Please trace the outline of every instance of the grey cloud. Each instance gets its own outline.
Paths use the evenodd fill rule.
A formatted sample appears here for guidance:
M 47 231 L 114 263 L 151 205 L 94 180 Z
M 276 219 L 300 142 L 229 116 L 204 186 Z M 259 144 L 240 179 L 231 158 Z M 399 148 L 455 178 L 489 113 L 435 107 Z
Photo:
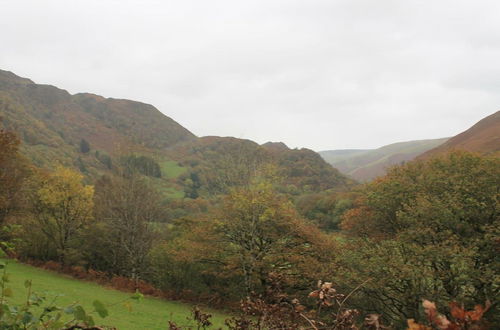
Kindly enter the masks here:
M 3 1 L 0 16 L 0 67 L 31 78 L 37 82 L 54 84 L 73 93 L 87 91 L 110 97 L 128 98 L 151 103 L 198 135 L 228 135 L 252 139 L 258 142 L 281 141 L 292 147 L 308 147 L 316 150 L 338 148 L 365 148 L 405 140 L 441 137 L 456 134 L 499 108 L 500 36 L 500 3 L 496 1 L 443 1 L 349 0 L 167 1 L 20 1 Z

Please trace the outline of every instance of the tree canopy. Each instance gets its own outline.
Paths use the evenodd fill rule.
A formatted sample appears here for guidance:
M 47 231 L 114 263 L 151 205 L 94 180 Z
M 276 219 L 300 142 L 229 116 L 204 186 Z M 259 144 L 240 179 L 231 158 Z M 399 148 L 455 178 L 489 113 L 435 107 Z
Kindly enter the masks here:
M 57 246 L 58 251 L 58 255 L 61 261 L 65 262 L 67 254 L 73 240 L 81 230 L 93 220 L 93 197 L 94 191 L 93 186 L 82 184 L 83 176 L 73 170 L 59 166 L 56 170 L 45 177 L 41 177 L 37 187 L 32 196 L 32 201 L 35 213 L 35 220 L 40 224 L 40 228 L 47 238 Z
M 357 279 L 374 278 L 365 289 L 367 301 L 393 320 L 421 317 L 420 299 L 424 298 L 443 303 L 455 299 L 470 305 L 477 301 L 494 300 L 498 293 L 498 275 L 492 270 L 500 268 L 498 256 L 500 219 L 499 189 L 500 185 L 500 160 L 496 158 L 486 158 L 463 152 L 457 152 L 425 161 L 419 161 L 393 168 L 387 175 L 366 186 L 357 207 L 347 212 L 341 226 L 353 235 L 354 240 L 345 247 L 344 260 Z

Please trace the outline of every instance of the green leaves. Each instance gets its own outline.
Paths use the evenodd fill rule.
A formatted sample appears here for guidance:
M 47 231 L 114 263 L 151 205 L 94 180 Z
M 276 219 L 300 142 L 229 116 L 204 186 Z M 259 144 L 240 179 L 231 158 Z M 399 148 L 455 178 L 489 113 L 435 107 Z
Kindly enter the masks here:
M 75 320 L 80 321 L 91 327 L 95 325 L 95 324 L 94 320 L 92 316 L 86 313 L 85 309 L 82 306 L 78 305 L 74 307 L 74 311 L 73 313 Z
M 136 291 L 131 297 L 132 300 L 136 300 L 139 301 L 143 299 L 144 297 L 145 296 L 138 291 Z
M 63 309 L 64 313 L 69 314 L 73 314 L 75 313 L 75 309 L 74 306 L 67 306 L 67 307 Z
M 73 310 L 73 314 L 76 320 L 85 320 L 86 316 L 87 316 L 85 311 L 83 307 L 79 305 L 77 305 Z
M 108 311 L 102 302 L 95 300 L 93 303 L 95 310 L 99 315 L 102 318 L 104 318 L 108 316 L 109 315 Z
M 29 324 L 37 321 L 37 318 L 29 311 L 25 311 L 22 316 L 21 321 L 24 325 L 28 325 Z
M 499 216 L 498 189 L 500 182 L 500 160 L 462 152 L 457 152 L 434 159 L 414 162 L 390 170 L 387 175 L 365 186 L 361 192 L 363 196 L 357 203 L 356 207 L 345 214 L 343 225 L 352 235 L 344 250 L 349 252 L 342 257 L 355 276 L 376 278 L 378 283 L 369 283 L 370 294 L 365 295 L 367 306 L 383 313 L 385 317 L 400 320 L 409 315 L 419 321 L 419 310 L 414 308 L 416 299 L 425 296 L 439 304 L 445 304 L 451 298 L 470 303 L 493 296 L 497 290 L 494 273 L 498 232 L 494 228 L 500 228 Z

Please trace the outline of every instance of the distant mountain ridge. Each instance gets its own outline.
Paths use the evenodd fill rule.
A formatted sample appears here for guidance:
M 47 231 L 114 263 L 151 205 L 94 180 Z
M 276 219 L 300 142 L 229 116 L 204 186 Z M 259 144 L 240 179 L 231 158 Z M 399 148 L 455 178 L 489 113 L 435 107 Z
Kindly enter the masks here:
M 347 159 L 351 158 L 357 155 L 359 155 L 372 150 L 373 149 L 339 149 L 337 150 L 331 150 L 321 151 L 319 152 L 322 157 L 327 161 L 330 163 L 336 163 L 341 161 Z
M 440 138 L 442 139 L 419 140 L 395 143 L 375 149 L 364 150 L 360 149 L 330 150 L 318 152 L 322 157 L 334 167 L 338 169 L 343 173 L 361 182 L 368 181 L 378 176 L 384 175 L 387 168 L 396 165 L 412 160 L 419 155 L 444 143 L 449 138 Z

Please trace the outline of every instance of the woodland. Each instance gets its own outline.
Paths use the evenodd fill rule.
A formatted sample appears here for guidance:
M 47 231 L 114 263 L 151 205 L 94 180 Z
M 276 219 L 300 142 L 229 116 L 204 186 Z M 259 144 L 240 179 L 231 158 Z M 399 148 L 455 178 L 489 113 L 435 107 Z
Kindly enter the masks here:
M 196 330 L 210 328 L 212 323 L 203 306 L 218 308 L 233 316 L 225 321 L 227 329 L 498 329 L 499 320 L 500 166 L 498 132 L 500 112 L 445 143 L 447 148 L 392 167 L 383 175 L 362 185 L 334 168 L 311 149 L 290 149 L 282 143 L 258 144 L 252 141 L 225 137 L 197 137 L 150 105 L 126 100 L 107 99 L 91 94 L 71 94 L 52 86 L 40 85 L 0 70 L 0 239 L 3 258 L 0 267 L 4 272 L 0 282 L 0 329 L 101 329 L 81 305 L 63 307 L 52 305 L 31 291 L 31 282 L 26 281 L 27 301 L 19 306 L 12 302 L 5 260 L 11 259 L 127 291 L 135 301 L 145 295 L 192 303 Z M 97 299 L 90 308 L 101 317 L 108 314 L 106 307 Z M 470 146 L 469 140 L 476 149 L 451 150 L 452 143 Z M 174 330 L 184 327 L 172 321 L 164 327 Z
M 284 171 L 284 162 L 251 154 L 240 148 L 211 163 L 212 169 L 190 173 L 191 184 L 204 194 L 180 199 L 166 199 L 147 178 L 163 175 L 159 165 L 146 156 L 124 156 L 113 167 L 113 174 L 103 175 L 90 185 L 76 169 L 58 166 L 51 170 L 36 167 L 19 152 L 21 142 L 15 133 L 2 129 L 0 136 L 0 216 L 3 250 L 10 256 L 29 263 L 90 278 L 92 274 L 122 280 L 124 289 L 231 309 L 245 311 L 244 316 L 226 321 L 235 329 L 269 328 L 280 329 L 354 329 L 364 323 L 365 328 L 455 329 L 484 328 L 498 324 L 498 267 L 500 162 L 498 158 L 463 152 L 453 152 L 395 167 L 384 176 L 364 185 L 346 181 L 335 189 L 323 189 L 310 177 L 308 192 L 290 189 L 291 171 L 305 169 L 300 165 Z M 82 142 L 79 152 L 87 153 L 91 147 Z M 233 170 L 216 173 L 217 168 Z M 203 321 L 203 312 L 197 315 Z

